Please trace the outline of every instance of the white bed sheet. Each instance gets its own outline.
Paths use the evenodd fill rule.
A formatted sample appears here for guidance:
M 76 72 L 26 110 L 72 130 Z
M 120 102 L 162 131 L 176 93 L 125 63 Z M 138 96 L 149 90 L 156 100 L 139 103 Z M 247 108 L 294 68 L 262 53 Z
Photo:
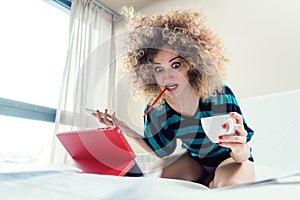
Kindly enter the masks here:
M 38 199 L 42 199 L 46 200 L 51 199 L 70 199 L 75 200 L 92 199 L 90 200 L 99 199 L 151 199 L 158 196 L 154 193 L 160 193 L 161 187 L 166 192 L 170 194 L 174 194 L 174 192 L 182 190 L 186 192 L 199 191 L 205 191 L 207 188 L 199 184 L 183 181 L 157 178 L 129 177 L 122 177 L 106 175 L 102 175 L 79 173 L 69 172 L 47 171 L 41 172 L 29 172 L 4 174 L 0 175 L 0 193 L 3 198 L 7 200 L 14 199 L 29 199 L 33 200 Z
M 139 199 L 147 200 L 160 199 L 197 199 L 202 198 L 219 199 L 252 199 L 266 197 L 272 199 L 299 199 L 300 193 L 299 176 L 297 181 L 290 184 L 268 184 L 252 185 L 245 187 L 217 189 L 211 190 L 202 185 L 186 181 L 148 177 L 121 177 L 106 175 L 87 174 L 78 172 L 73 170 L 65 170 L 68 168 L 61 168 L 64 170 L 44 170 L 21 172 L 0 173 L 0 189 L 1 199 L 9 200 L 22 199 L 28 199 L 32 200 L 39 199 L 48 200 L 53 199 L 57 200 L 61 199 L 68 200 L 100 200 Z

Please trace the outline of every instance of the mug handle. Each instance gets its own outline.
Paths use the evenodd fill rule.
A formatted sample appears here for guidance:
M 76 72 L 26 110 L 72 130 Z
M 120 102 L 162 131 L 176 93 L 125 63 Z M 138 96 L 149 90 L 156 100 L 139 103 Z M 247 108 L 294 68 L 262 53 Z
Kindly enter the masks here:
M 234 128 L 234 124 L 236 124 L 236 119 L 235 119 L 231 117 L 227 117 L 225 120 L 225 124 L 228 124 L 229 127 L 228 128 L 226 131 L 226 135 L 234 134 L 235 133 Z

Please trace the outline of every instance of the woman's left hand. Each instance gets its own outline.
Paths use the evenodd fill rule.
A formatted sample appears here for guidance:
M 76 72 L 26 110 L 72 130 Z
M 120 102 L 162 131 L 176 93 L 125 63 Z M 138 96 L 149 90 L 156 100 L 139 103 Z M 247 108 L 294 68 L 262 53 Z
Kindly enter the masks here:
M 236 157 L 238 161 L 239 160 L 244 160 L 244 157 L 248 158 L 250 153 L 250 148 L 248 144 L 247 143 L 247 136 L 248 132 L 245 129 L 243 123 L 243 116 L 236 112 L 231 112 L 230 115 L 231 117 L 236 119 L 237 123 L 234 126 L 235 134 L 233 135 L 225 135 L 219 136 L 219 142 L 218 144 L 223 147 L 227 147 L 231 149 L 233 158 Z

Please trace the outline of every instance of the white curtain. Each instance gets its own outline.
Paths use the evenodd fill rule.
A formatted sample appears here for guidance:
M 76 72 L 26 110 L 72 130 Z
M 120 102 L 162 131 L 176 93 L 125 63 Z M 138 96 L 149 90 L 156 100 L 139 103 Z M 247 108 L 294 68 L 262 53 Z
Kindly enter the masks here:
M 70 25 L 69 46 L 61 93 L 60 101 L 57 112 L 55 133 L 81 129 L 99 127 L 97 120 L 86 112 L 86 108 L 93 109 L 102 109 L 111 107 L 109 99 L 112 99 L 112 92 L 114 87 L 116 66 L 115 65 L 115 55 L 113 21 L 113 15 L 104 10 L 90 0 L 73 0 L 71 8 Z M 51 157 L 51 163 L 65 163 L 68 158 L 65 150 L 54 135 Z

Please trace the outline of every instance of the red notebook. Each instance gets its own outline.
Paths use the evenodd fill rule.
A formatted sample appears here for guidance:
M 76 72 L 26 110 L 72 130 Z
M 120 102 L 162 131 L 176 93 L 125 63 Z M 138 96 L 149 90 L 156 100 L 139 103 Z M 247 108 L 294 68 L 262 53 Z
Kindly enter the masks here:
M 135 164 L 135 160 L 136 155 L 130 146 L 125 137 L 121 131 L 118 127 L 111 127 L 107 128 L 103 128 L 88 130 L 83 130 L 66 132 L 58 133 L 57 136 L 67 151 L 73 159 L 75 163 L 82 171 L 86 173 L 105 174 L 111 175 L 124 176 Z

